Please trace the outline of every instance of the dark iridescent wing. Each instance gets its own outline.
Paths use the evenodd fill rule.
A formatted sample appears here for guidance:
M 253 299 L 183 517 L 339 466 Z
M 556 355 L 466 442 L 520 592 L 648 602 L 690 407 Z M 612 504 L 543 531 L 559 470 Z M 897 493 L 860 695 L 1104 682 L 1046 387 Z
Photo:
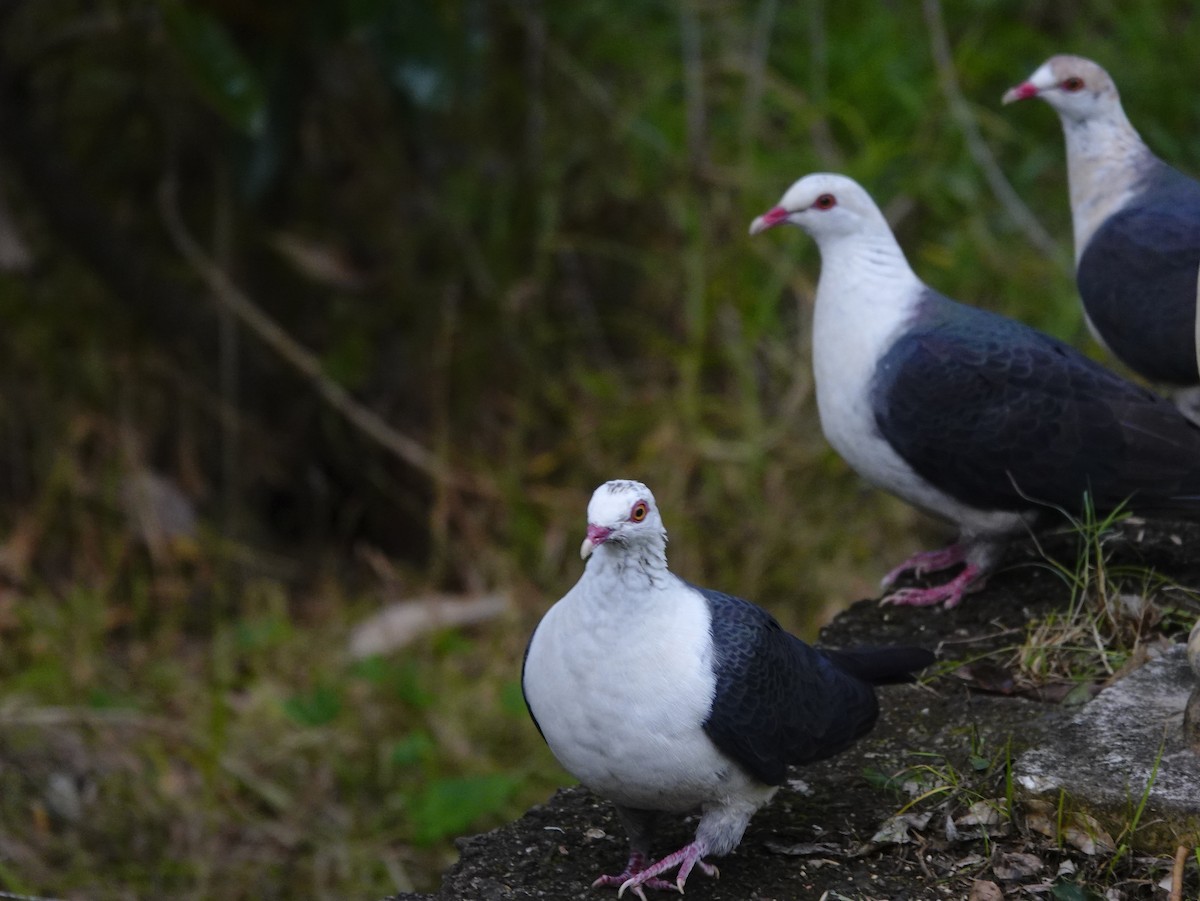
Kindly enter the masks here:
M 1059 341 L 1009 319 L 960 305 L 928 290 L 912 327 L 894 343 L 878 364 L 872 388 L 872 400 L 880 433 L 920 476 L 956 499 L 983 509 L 1026 510 L 1039 502 L 1079 513 L 1085 490 L 1099 508 L 1110 509 L 1132 496 L 1132 509 L 1200 509 L 1196 501 L 1181 498 L 1200 494 L 1200 432 L 1166 400 L 1115 375 Z
M 1177 384 L 1194 384 L 1198 378 L 1194 333 L 1200 260 L 1200 185 L 1172 170 L 1164 171 L 1153 186 L 1107 220 L 1092 237 L 1080 259 L 1077 271 L 1078 288 L 1089 318 L 1111 352 L 1136 371 L 1150 379 Z
M 703 728 L 717 747 L 762 782 L 774 785 L 784 781 L 787 766 L 818 760 L 838 753 L 871 728 L 877 716 L 877 703 L 871 686 L 839 670 L 827 657 L 788 633 L 766 611 L 739 598 L 706 589 L 696 588 L 705 598 L 711 610 L 716 688 L 712 710 Z

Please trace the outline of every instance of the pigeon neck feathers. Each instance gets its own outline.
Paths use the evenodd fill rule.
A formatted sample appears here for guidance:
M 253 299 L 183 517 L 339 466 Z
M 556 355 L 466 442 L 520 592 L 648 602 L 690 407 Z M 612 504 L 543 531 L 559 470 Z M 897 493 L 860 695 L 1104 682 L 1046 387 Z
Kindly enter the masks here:
M 1160 163 L 1146 146 L 1124 112 L 1116 85 L 1106 71 L 1093 61 L 1071 55 L 1058 55 L 1050 58 L 1031 75 L 1028 81 L 1005 95 L 1004 102 L 1038 96 L 1054 109 L 1061 121 L 1066 143 L 1068 177 L 1077 265 L 1093 235 L 1112 215 L 1137 198 Z
M 815 300 L 813 335 L 813 356 L 819 403 L 823 412 L 839 404 L 854 403 L 854 397 L 863 397 L 876 362 L 913 315 L 926 288 L 910 265 L 881 213 L 876 221 L 863 219 L 861 231 L 831 236 L 813 232 L 821 252 L 822 262 Z
M 597 546 L 587 563 L 583 579 L 598 588 L 601 594 L 609 593 L 614 600 L 618 597 L 636 598 L 639 592 L 666 589 L 671 581 L 666 555 L 666 532 L 655 535 L 643 536 L 636 541 L 627 542 L 620 539 L 610 539 Z
M 1093 235 L 1110 217 L 1137 197 L 1158 161 L 1148 149 L 1117 102 L 1102 114 L 1089 119 L 1075 120 L 1062 117 L 1066 147 L 1068 179 L 1075 244 L 1075 260 L 1077 264 Z

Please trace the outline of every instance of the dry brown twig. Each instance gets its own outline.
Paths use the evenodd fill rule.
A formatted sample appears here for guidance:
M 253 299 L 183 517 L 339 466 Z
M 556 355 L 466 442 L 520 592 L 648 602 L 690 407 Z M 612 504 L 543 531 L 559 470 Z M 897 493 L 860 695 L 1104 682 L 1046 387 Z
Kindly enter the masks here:
M 1061 263 L 1065 259 L 1060 245 L 1024 203 L 1004 175 L 980 132 L 977 122 L 960 88 L 942 14 L 940 0 L 923 0 L 923 10 L 929 32 L 931 51 L 941 87 L 951 114 L 963 133 L 968 151 L 984 175 L 992 191 L 1015 223 L 1024 231 L 1030 243 L 1051 260 Z
M 1172 882 L 1168 901 L 1183 901 L 1183 890 L 1184 870 L 1189 852 L 1188 845 L 1179 845 L 1176 850 L 1172 872 Z
M 422 444 L 392 427 L 376 413 L 357 401 L 345 388 L 325 375 L 318 357 L 295 339 L 256 305 L 203 250 L 184 224 L 178 205 L 176 183 L 168 177 L 159 190 L 160 211 L 165 227 L 176 248 L 206 284 L 216 302 L 309 382 L 317 392 L 318 396 L 354 427 L 397 458 L 423 473 L 437 483 L 471 491 L 482 496 L 496 497 L 494 487 L 454 471 Z

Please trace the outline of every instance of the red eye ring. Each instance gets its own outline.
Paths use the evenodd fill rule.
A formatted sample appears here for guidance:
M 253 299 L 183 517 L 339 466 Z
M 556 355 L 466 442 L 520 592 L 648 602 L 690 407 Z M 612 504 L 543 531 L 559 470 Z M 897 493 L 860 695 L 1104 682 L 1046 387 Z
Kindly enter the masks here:
M 837 198 L 832 194 L 826 193 L 821 195 L 814 201 L 813 206 L 820 210 L 827 210 L 831 209 L 837 205 Z
M 644 501 L 638 501 L 632 508 L 629 518 L 631 522 L 639 523 L 645 520 L 649 512 L 648 504 Z
M 1083 89 L 1085 85 L 1084 80 L 1077 76 L 1070 76 L 1062 81 L 1060 85 L 1062 89 L 1068 92 L 1077 92 Z

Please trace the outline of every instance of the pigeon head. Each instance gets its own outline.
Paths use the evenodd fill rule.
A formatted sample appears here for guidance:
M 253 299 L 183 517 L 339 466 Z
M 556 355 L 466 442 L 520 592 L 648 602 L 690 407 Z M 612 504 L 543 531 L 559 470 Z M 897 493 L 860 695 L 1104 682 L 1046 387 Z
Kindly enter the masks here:
M 588 506 L 587 515 L 588 522 L 586 537 L 580 549 L 581 557 L 586 559 L 599 547 L 603 545 L 623 551 L 636 549 L 655 548 L 661 554 L 666 541 L 666 533 L 653 495 L 645 484 L 630 480 L 614 480 L 605 483 L 596 489 Z
M 778 205 L 755 219 L 750 226 L 750 235 L 756 235 L 765 230 L 784 223 L 795 225 L 809 234 L 820 244 L 827 239 L 872 232 L 890 232 L 884 216 L 868 193 L 852 179 L 838 174 L 818 173 L 805 176 L 796 182 L 785 192 Z
M 1059 55 L 1050 58 L 1031 75 L 1028 80 L 1012 88 L 1003 95 L 1002 102 L 1006 104 L 1021 100 L 1038 97 L 1047 102 L 1066 121 L 1080 123 L 1108 117 L 1121 109 L 1117 88 L 1108 73 L 1098 64 L 1078 56 Z

